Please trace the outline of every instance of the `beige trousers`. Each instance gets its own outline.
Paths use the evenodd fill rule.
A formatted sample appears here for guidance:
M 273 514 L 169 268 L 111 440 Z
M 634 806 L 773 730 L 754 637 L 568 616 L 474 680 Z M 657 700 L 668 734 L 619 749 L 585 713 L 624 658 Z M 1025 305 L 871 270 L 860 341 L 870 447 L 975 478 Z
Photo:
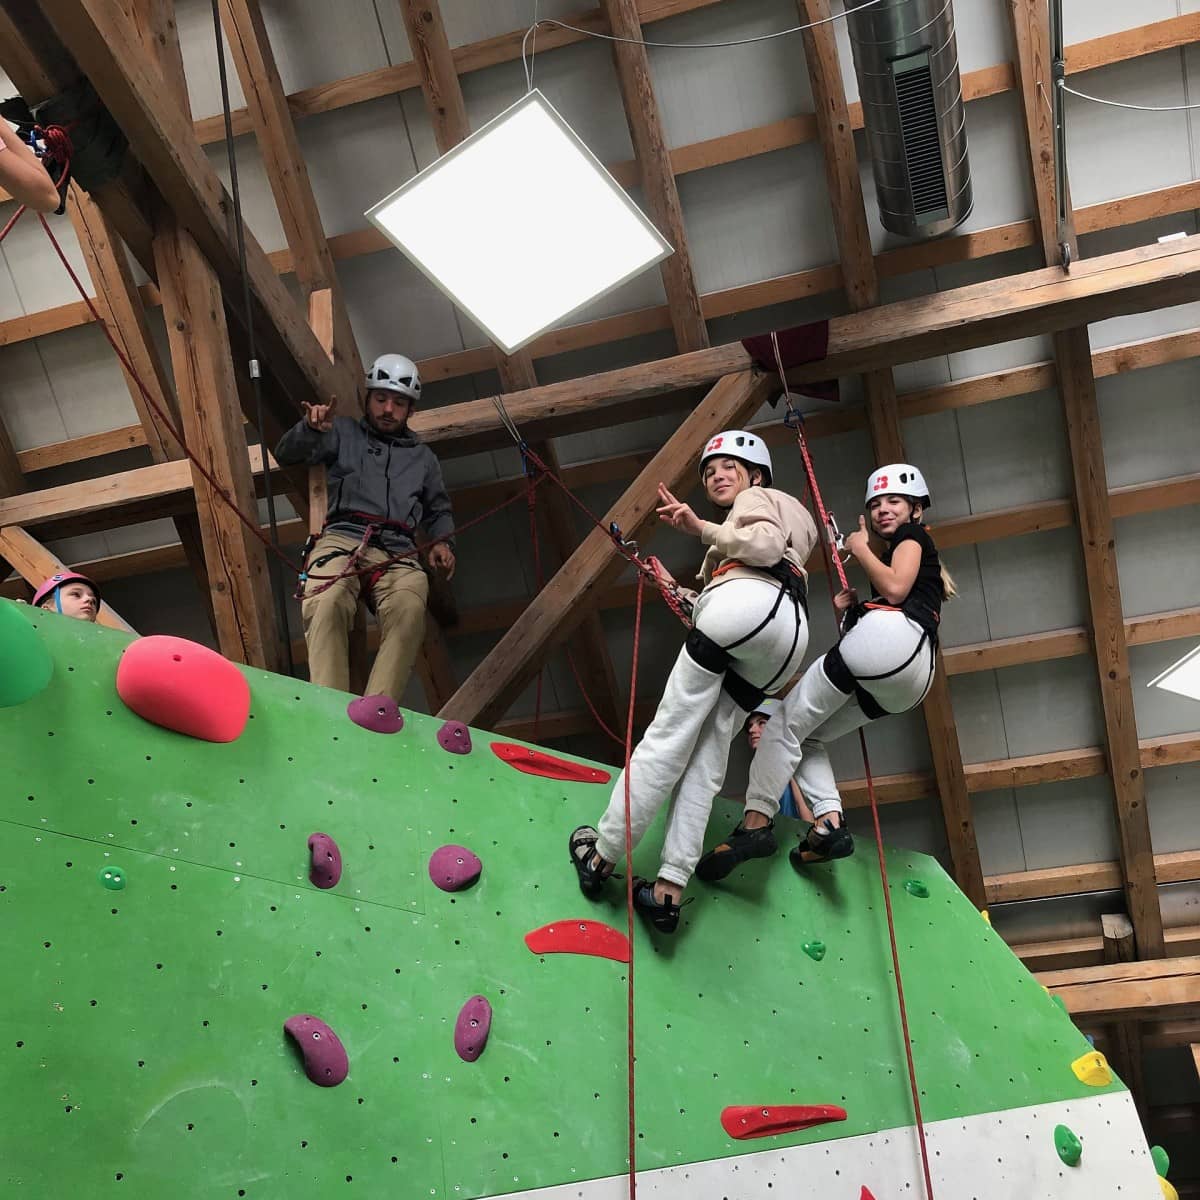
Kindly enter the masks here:
M 373 594 L 381 635 L 380 646 L 365 690 L 368 695 L 388 694 L 400 702 L 424 637 L 428 579 L 415 558 L 394 564 L 375 582 Z M 309 579 L 305 586 L 302 613 L 312 683 L 349 692 L 349 640 L 365 576 L 348 575 L 327 587 L 328 579 Z M 354 551 L 360 540 L 344 533 L 326 532 L 320 537 L 308 559 L 311 564 L 333 550 Z M 387 561 L 389 554 L 370 546 L 360 554 L 358 569 Z M 333 576 L 346 567 L 346 557 L 337 557 L 322 567 L 312 567 L 315 576 Z

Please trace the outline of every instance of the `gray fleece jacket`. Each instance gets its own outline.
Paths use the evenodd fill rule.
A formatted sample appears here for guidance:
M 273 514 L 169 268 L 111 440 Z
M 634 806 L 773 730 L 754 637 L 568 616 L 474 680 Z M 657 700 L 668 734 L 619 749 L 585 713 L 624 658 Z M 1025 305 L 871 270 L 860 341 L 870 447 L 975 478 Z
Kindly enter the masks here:
M 329 432 L 314 431 L 303 419 L 284 434 L 274 452 L 281 465 L 325 465 L 328 470 L 328 529 L 360 537 L 367 520 L 356 514 L 367 514 L 402 523 L 414 531 L 422 525 L 434 539 L 444 537 L 455 525 L 439 462 L 431 449 L 408 430 L 397 436 L 382 436 L 364 420 L 337 415 Z M 399 529 L 385 528 L 380 535 L 384 546 L 392 554 L 412 549 L 414 538 Z

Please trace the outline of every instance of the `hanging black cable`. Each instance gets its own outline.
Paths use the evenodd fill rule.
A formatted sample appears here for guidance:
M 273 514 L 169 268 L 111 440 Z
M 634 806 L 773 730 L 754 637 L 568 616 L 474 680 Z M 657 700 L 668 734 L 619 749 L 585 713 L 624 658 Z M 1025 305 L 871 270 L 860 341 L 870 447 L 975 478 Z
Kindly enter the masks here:
M 260 366 L 257 358 L 245 248 L 244 225 L 241 205 L 221 22 L 218 0 L 212 0 L 212 8 L 215 42 L 224 120 L 226 149 L 229 166 L 243 297 L 244 320 L 249 360 L 249 372 L 255 397 L 256 419 L 260 440 L 265 498 L 267 503 L 270 534 L 273 545 L 279 549 L 278 527 L 269 462 L 269 451 L 265 440 L 264 415 Z M 271 590 L 276 603 L 289 675 L 295 675 L 286 597 L 277 556 L 268 556 Z

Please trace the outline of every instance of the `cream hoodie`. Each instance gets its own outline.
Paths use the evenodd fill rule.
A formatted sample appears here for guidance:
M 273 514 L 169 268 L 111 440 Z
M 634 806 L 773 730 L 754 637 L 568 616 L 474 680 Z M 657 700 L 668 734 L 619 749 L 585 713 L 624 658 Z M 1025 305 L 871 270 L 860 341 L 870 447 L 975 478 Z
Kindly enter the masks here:
M 697 577 L 704 587 L 717 586 L 736 578 L 763 578 L 755 568 L 771 567 L 783 558 L 798 567 L 807 579 L 804 565 L 818 541 L 817 527 L 807 509 L 793 496 L 772 488 L 752 486 L 739 494 L 722 523 L 704 522 L 699 539 L 709 547 Z M 713 575 L 720 566 L 732 559 L 744 565 L 725 571 L 714 582 Z

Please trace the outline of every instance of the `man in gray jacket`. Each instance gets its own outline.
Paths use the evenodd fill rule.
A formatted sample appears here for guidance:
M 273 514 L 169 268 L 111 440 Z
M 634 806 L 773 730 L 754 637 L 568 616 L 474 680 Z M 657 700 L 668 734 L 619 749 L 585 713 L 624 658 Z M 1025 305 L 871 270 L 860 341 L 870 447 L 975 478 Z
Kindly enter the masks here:
M 349 691 L 349 640 L 360 592 L 379 619 L 381 643 L 367 686 L 367 695 L 388 694 L 400 702 L 424 634 L 429 581 L 415 553 L 417 530 L 423 526 L 432 539 L 445 539 L 455 524 L 437 457 L 406 426 L 422 389 L 416 365 L 403 355 L 386 354 L 377 359 L 367 374 L 364 419 L 334 415 L 336 400 L 327 405 L 304 405 L 305 417 L 281 438 L 274 455 L 281 465 L 325 465 L 328 473 L 328 512 L 325 526 L 307 558 L 302 611 L 312 683 Z M 437 540 L 428 553 L 429 565 L 451 579 L 456 564 L 451 540 Z

